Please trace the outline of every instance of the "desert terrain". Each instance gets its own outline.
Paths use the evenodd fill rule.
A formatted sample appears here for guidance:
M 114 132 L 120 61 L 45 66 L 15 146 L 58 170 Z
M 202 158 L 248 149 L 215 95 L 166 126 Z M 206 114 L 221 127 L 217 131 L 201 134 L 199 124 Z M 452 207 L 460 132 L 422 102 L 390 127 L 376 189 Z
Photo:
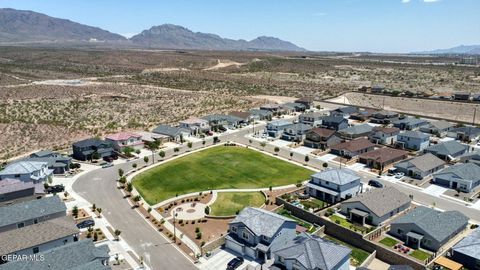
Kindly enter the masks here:
M 32 151 L 48 148 L 60 149 L 67 148 L 74 140 L 122 130 L 148 130 L 161 123 L 173 123 L 193 115 L 200 116 L 208 114 L 248 109 L 266 102 L 290 101 L 297 97 L 310 96 L 318 100 L 332 98 L 356 89 L 360 86 L 382 85 L 386 88 L 428 93 L 461 91 L 480 92 L 480 73 L 479 68 L 453 65 L 457 59 L 447 58 L 357 55 L 353 54 L 337 54 L 253 52 L 134 50 L 80 48 L 74 49 L 19 47 L 0 47 L 0 159 L 4 160 Z M 357 105 L 370 104 L 362 98 L 348 96 L 348 101 L 360 100 Z M 434 105 L 431 112 L 436 115 L 444 115 L 443 111 Z M 464 107 L 466 117 L 471 118 L 471 108 Z M 417 109 L 422 110 L 421 106 L 411 105 Z M 395 109 L 394 105 L 387 104 L 390 108 Z

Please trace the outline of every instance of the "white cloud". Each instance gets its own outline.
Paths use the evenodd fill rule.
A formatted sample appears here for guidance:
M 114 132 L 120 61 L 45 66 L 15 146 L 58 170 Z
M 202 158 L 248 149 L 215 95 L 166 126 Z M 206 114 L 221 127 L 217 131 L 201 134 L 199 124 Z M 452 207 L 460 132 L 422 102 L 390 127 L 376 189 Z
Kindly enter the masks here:
M 400 2 L 404 3 L 408 3 L 412 0 L 403 0 Z

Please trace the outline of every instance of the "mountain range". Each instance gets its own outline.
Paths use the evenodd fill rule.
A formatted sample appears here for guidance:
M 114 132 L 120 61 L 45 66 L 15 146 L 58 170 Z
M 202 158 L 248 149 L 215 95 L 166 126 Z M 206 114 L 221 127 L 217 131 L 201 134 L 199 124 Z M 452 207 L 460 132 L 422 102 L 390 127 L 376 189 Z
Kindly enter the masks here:
M 438 54 L 459 54 L 476 55 L 480 55 L 480 45 L 461 45 L 452 48 L 444 49 L 440 49 L 429 51 L 417 52 L 414 54 L 429 54 L 433 55 Z
M 81 24 L 69 20 L 56 18 L 36 12 L 3 8 L 0 12 L 0 44 L 7 44 L 11 45 L 20 44 L 56 44 L 65 45 L 91 43 L 101 43 L 106 45 L 148 48 L 171 49 L 225 50 L 253 50 L 276 51 L 304 51 L 306 50 L 290 42 L 273 37 L 262 36 L 250 41 L 227 39 L 214 34 L 194 32 L 182 26 L 167 24 L 152 27 L 128 39 L 121 35 L 104 30 L 100 28 Z

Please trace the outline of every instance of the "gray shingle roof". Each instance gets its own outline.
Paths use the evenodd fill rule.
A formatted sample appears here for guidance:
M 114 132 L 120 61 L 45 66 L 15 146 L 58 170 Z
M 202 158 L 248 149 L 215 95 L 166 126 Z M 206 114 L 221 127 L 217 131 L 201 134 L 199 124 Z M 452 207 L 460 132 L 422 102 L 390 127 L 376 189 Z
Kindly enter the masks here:
M 459 252 L 475 259 L 480 260 L 480 229 L 478 228 L 464 238 L 459 242 L 452 248 L 454 252 Z
M 151 132 L 155 133 L 165 135 L 173 137 L 179 136 L 182 133 L 189 133 L 189 131 L 185 129 L 180 128 L 171 126 L 169 125 L 162 125 L 164 124 L 160 125 Z
M 434 176 L 449 174 L 452 174 L 455 179 L 459 179 L 475 181 L 480 179 L 480 166 L 476 165 L 472 163 L 458 163 L 445 169 L 439 172 L 434 174 Z
M 430 137 L 430 135 L 417 131 L 408 131 L 398 134 L 401 136 L 413 138 L 418 138 L 425 139 Z
M 90 139 L 87 139 L 73 143 L 73 146 L 82 148 L 86 147 L 90 147 L 95 146 L 95 147 L 106 146 L 111 146 L 111 144 L 110 143 L 106 141 L 93 138 L 88 138 Z
M 109 249 L 107 245 L 103 245 L 96 247 L 92 241 L 88 239 L 72 243 L 49 250 L 48 251 L 39 253 L 39 255 L 43 255 L 44 259 L 43 261 L 37 261 L 27 260 L 10 262 L 2 265 L 0 265 L 0 270 L 51 270 L 55 269 L 70 270 L 97 270 L 112 269 L 108 266 L 103 266 L 100 261 L 109 258 Z
M 26 174 L 41 170 L 44 167 L 48 165 L 48 163 L 46 162 L 34 161 L 20 161 L 18 162 L 12 163 L 6 166 L 4 170 L 0 171 L 0 175 L 22 174 Z
M 406 117 L 406 118 L 398 120 L 393 122 L 394 125 L 404 124 L 413 125 L 424 124 L 428 124 L 428 120 L 427 122 L 426 120 L 412 117 Z
M 322 117 L 322 121 L 325 122 L 332 123 L 336 123 L 338 124 L 344 121 L 348 121 L 346 119 L 341 116 L 334 115 L 336 116 L 326 116 Z
M 340 185 L 344 185 L 346 184 L 360 179 L 360 175 L 359 177 L 354 171 L 349 169 L 344 168 L 342 169 L 331 169 L 315 173 L 311 177 L 316 178 Z
M 274 236 L 281 226 L 286 222 L 295 222 L 295 221 L 280 215 L 262 209 L 250 207 L 246 207 L 236 216 L 234 220 L 230 222 L 231 224 L 236 223 L 242 223 L 250 229 L 255 235 L 260 236 L 264 235 L 270 238 Z
M 443 130 L 455 126 L 451 123 L 443 120 L 438 120 L 440 121 L 435 121 L 431 122 L 431 126 L 439 130 Z
M 350 135 L 364 134 L 372 131 L 374 127 L 368 124 L 358 124 L 360 125 L 356 125 L 340 130 L 339 129 L 339 133 L 344 134 L 352 134 Z
M 36 200 L 27 201 L 15 204 L 8 206 L 0 207 L 0 227 L 1 227 L 44 216 L 49 215 L 60 212 L 66 212 L 66 206 L 57 195 Z
M 430 153 L 425 154 L 396 164 L 395 167 L 405 168 L 406 169 L 414 167 L 421 171 L 426 172 L 443 165 L 445 164 L 445 162 L 434 155 Z
M 35 188 L 35 184 L 32 181 L 26 182 L 17 179 L 13 179 L 7 178 L 0 181 L 0 194 L 3 194 L 17 191 Z
M 342 203 L 345 204 L 357 202 L 363 204 L 367 208 L 373 213 L 379 217 L 381 217 L 402 206 L 412 201 L 407 195 L 390 186 L 385 188 L 373 189 L 349 199 Z
M 407 214 L 399 218 L 392 222 L 392 225 L 397 224 L 414 224 L 420 228 L 424 233 L 429 235 L 438 241 L 441 242 L 462 227 L 465 227 L 468 223 L 468 219 L 465 215 L 458 211 L 447 211 L 443 212 L 422 206 L 419 206 Z
M 470 146 L 462 144 L 454 140 L 455 141 L 449 141 L 431 146 L 425 149 L 425 152 L 430 152 L 434 154 L 438 155 L 449 156 L 447 155 L 454 156 L 461 152 L 466 151 L 470 148 L 468 147 Z
M 337 269 L 338 265 L 350 255 L 351 249 L 323 239 L 313 235 L 302 233 L 290 241 L 282 248 L 273 252 L 277 255 L 286 259 L 294 259 L 307 269 L 325 269 L 323 270 Z
M 78 233 L 79 231 L 71 217 L 65 217 L 67 216 L 48 220 L 27 226 L 21 228 L 0 233 L 0 255 L 4 255 L 30 248 L 62 238 L 73 235 Z

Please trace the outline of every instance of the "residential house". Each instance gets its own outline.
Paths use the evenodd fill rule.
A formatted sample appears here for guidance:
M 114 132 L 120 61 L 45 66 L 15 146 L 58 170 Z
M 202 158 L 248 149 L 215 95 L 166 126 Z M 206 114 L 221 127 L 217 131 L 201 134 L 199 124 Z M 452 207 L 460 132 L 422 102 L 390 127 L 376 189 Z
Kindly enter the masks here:
M 469 148 L 469 146 L 464 144 L 462 144 L 456 141 L 446 141 L 448 142 L 441 143 L 427 147 L 424 151 L 426 153 L 431 153 L 443 160 L 449 161 L 459 157 L 460 156 L 468 152 Z
M 53 177 L 53 170 L 48 168 L 48 162 L 30 161 L 19 161 L 12 163 L 8 164 L 0 173 L 0 180 L 7 179 L 7 178 L 14 179 L 18 179 L 22 181 L 27 182 L 31 181 L 34 183 L 40 183 L 44 182 Z
M 466 92 L 455 92 L 453 96 L 455 100 L 469 100 L 470 98 L 470 93 Z
M 283 132 L 288 126 L 292 125 L 292 122 L 285 120 L 278 120 L 270 122 L 269 122 L 266 127 L 266 133 L 271 137 L 277 138 L 281 136 Z
M 111 144 L 116 151 L 122 152 L 125 148 L 129 148 L 137 150 L 137 149 L 141 149 L 145 146 L 142 140 L 142 136 L 139 134 L 134 133 L 130 132 L 120 132 L 118 133 L 112 134 L 105 136 L 105 140 Z
M 347 117 L 347 118 L 351 115 L 359 112 L 359 109 L 356 107 L 350 106 L 346 106 L 348 107 L 341 107 L 334 110 L 330 112 L 330 115 L 337 116 Z
M 417 130 L 424 126 L 426 126 L 430 123 L 428 121 L 420 118 L 410 117 L 405 117 L 407 118 L 400 119 L 393 122 L 393 126 L 400 129 L 401 130 Z
M 285 243 L 276 250 L 274 252 L 274 267 L 289 270 L 303 269 L 308 270 L 317 270 L 321 269 L 328 270 L 350 270 L 350 259 L 351 249 L 349 248 L 321 238 L 317 236 L 305 233 L 302 233 Z
M 66 215 L 66 206 L 58 196 L 52 196 L 39 199 L 26 201 L 6 206 L 0 207 L 0 233 L 13 230 L 24 227 L 54 218 L 62 217 Z
M 353 140 L 344 142 L 331 146 L 331 153 L 347 158 L 352 158 L 364 153 L 374 150 L 375 145 L 372 143 L 366 138 L 360 138 Z
M 0 255 L 31 255 L 46 251 L 78 240 L 79 231 L 71 217 L 65 216 L 38 222 L 34 224 L 6 232 L 0 233 Z
M 247 124 L 251 123 L 254 119 L 254 118 L 250 112 L 233 111 L 228 113 L 230 114 L 228 115 L 235 117 L 242 119 L 241 120 L 240 124 Z
M 296 123 L 285 127 L 283 132 L 281 136 L 281 139 L 289 141 L 300 142 L 304 140 L 307 132 L 312 129 L 312 126 L 305 124 L 300 123 Z
M 248 112 L 250 112 L 252 118 L 256 120 L 271 120 L 273 114 L 271 111 L 259 109 L 252 109 Z
M 152 132 L 154 133 L 163 135 L 168 136 L 170 141 L 179 142 L 180 142 L 186 137 L 190 135 L 190 130 L 186 129 L 163 124 L 155 128 Z
M 408 152 L 401 150 L 388 147 L 383 147 L 385 148 L 380 148 L 363 154 L 359 156 L 359 162 L 363 163 L 372 168 L 377 169 L 383 171 L 394 163 L 404 159 L 408 157 Z
M 37 254 L 39 258 L 44 258 L 41 260 L 15 260 L 4 264 L 0 266 L 1 270 L 15 270 L 19 269 L 26 270 L 48 270 L 52 269 L 73 270 L 78 270 L 82 269 L 87 270 L 105 270 L 112 269 L 108 266 L 110 257 L 109 254 L 110 251 L 108 245 L 102 245 L 96 246 L 91 239 L 86 239 L 75 242 L 65 244 Z
M 309 112 L 299 115 L 299 122 L 301 123 L 310 125 L 315 127 L 320 125 L 322 122 L 322 118 L 325 116 L 324 113 L 318 112 Z
M 342 139 L 336 135 L 336 131 L 331 129 L 321 128 L 313 128 L 306 133 L 304 141 L 304 146 L 325 150 L 329 149 L 332 146 L 342 142 Z
M 466 163 L 471 163 L 475 164 L 480 165 L 480 150 L 477 150 L 472 152 L 463 154 L 462 156 L 458 157 L 459 162 Z
M 348 127 L 348 120 L 341 116 L 323 116 L 321 122 L 320 127 L 337 130 L 337 131 Z
M 190 134 L 194 135 L 207 132 L 210 130 L 210 126 L 208 121 L 207 120 L 195 117 L 190 117 L 189 119 L 183 120 L 179 122 L 179 128 L 190 130 Z
M 447 136 L 461 141 L 467 142 L 478 141 L 480 136 L 480 128 L 471 126 L 463 126 L 465 127 L 460 127 L 454 128 L 447 132 Z
M 400 162 L 395 165 L 396 170 L 403 173 L 407 176 L 418 179 L 422 179 L 438 171 L 442 170 L 445 166 L 445 162 L 434 155 L 429 153 L 416 157 Z
M 372 189 L 347 200 L 341 203 L 341 213 L 348 217 L 352 222 L 364 225 L 366 223 L 377 226 L 383 223 L 399 213 L 404 211 L 410 207 L 411 203 L 410 197 L 394 188 L 390 186 L 384 188 Z
M 362 137 L 366 137 L 369 136 L 372 131 L 374 127 L 369 124 L 365 123 L 366 124 L 362 124 L 354 125 L 350 127 L 343 129 L 339 130 L 337 133 L 341 138 L 346 139 L 354 139 Z
M 361 177 L 359 176 L 352 170 L 343 168 L 344 169 L 331 169 L 315 173 L 311 176 L 311 180 L 306 184 L 306 192 L 312 196 L 333 204 L 338 202 L 355 196 L 361 193 L 362 191 Z
M 116 155 L 114 151 L 113 146 L 108 142 L 101 140 L 92 138 L 76 142 L 72 144 L 73 153 L 72 157 L 75 159 L 85 161 L 94 159 L 96 157 L 101 158 L 114 156 Z
M 265 110 L 269 111 L 273 113 L 279 113 L 283 110 L 282 109 L 280 104 L 265 104 L 261 106 L 260 107 L 261 110 Z
M 429 133 L 439 137 L 445 137 L 449 131 L 451 131 L 454 127 L 455 126 L 451 123 L 443 120 L 438 120 L 440 121 L 434 121 L 432 122 L 428 125 L 420 127 L 420 131 L 425 133 Z
M 295 99 L 295 103 L 299 103 L 304 104 L 306 109 L 309 109 L 313 107 L 314 99 L 311 97 L 304 97 L 300 98 L 296 100 Z
M 466 269 L 480 269 L 480 229 L 477 228 L 451 248 L 450 253 L 450 258 L 457 262 L 461 263 Z
M 44 194 L 43 184 L 41 183 L 35 184 L 31 181 L 27 182 L 22 181 L 18 179 L 11 179 L 7 178 L 7 179 L 0 180 L 0 207 L 3 206 L 10 205 L 14 203 L 18 203 L 24 201 L 32 200 L 36 198 L 41 198 Z
M 292 102 L 294 103 L 289 102 L 291 103 L 285 103 L 281 105 L 283 108 L 289 112 L 304 112 L 306 110 L 306 106 L 304 104 L 300 103 Z
M 32 154 L 27 158 L 21 159 L 21 161 L 28 161 L 47 162 L 47 167 L 52 170 L 54 174 L 62 175 L 69 171 L 72 163 L 72 158 L 68 156 L 64 155 L 48 150 L 42 150 Z
M 377 110 L 369 109 L 366 109 L 362 110 L 358 111 L 360 112 L 350 114 L 350 115 L 349 119 L 361 121 L 366 121 L 372 117 L 376 111 Z
M 421 151 L 427 148 L 429 145 L 430 136 L 424 133 L 417 131 L 406 131 L 402 133 L 401 133 L 397 136 L 397 140 L 396 144 L 402 149 L 408 149 L 410 150 Z
M 296 222 L 278 214 L 262 209 L 250 207 L 246 207 L 236 216 L 234 220 L 229 223 L 229 230 L 226 239 L 225 247 L 239 254 L 256 260 L 265 261 L 272 258 L 271 250 L 277 250 L 278 245 L 282 245 L 286 240 L 294 238 L 296 234 Z
M 170 136 L 155 133 L 151 132 L 141 131 L 136 133 L 142 136 L 141 139 L 144 143 L 145 144 L 156 142 L 159 142 L 159 144 L 162 144 L 169 141 L 170 140 Z
M 384 124 L 389 124 L 399 119 L 401 117 L 400 116 L 397 112 L 387 111 L 382 110 L 375 113 L 373 115 L 370 120 L 371 123 Z
M 473 163 L 458 163 L 443 170 L 433 175 L 433 182 L 440 185 L 448 187 L 452 189 L 459 190 L 467 193 L 472 191 L 480 185 L 480 166 Z
M 209 115 L 202 117 L 202 119 L 207 120 L 210 126 L 213 127 L 217 126 L 221 126 L 229 128 L 234 128 L 240 126 L 240 125 L 245 124 L 244 119 L 232 115 L 218 114 L 211 114 L 213 115 Z
M 372 131 L 372 132 L 369 136 L 369 138 L 373 143 L 387 145 L 393 145 L 396 143 L 398 134 L 401 132 L 398 128 L 380 127 L 375 127 Z
M 446 211 L 444 212 L 427 207 L 419 206 L 413 210 L 392 222 L 389 233 L 402 241 L 407 245 L 415 249 L 422 248 L 433 251 L 437 251 L 452 238 L 456 236 L 465 229 L 468 224 L 468 217 L 458 211 Z

